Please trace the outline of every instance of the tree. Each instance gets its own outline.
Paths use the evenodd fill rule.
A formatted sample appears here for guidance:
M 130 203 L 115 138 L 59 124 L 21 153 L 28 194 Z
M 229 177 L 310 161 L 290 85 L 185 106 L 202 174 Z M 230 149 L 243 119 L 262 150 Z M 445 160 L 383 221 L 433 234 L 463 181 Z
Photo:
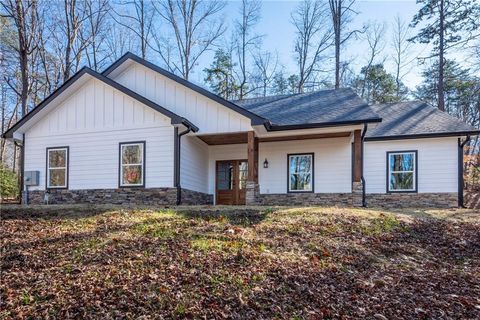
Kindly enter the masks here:
M 241 19 L 235 21 L 235 31 L 238 65 L 240 70 L 239 75 L 239 87 L 240 85 L 239 96 L 241 100 L 247 95 L 247 83 L 248 79 L 247 64 L 247 53 L 251 53 L 252 47 L 256 46 L 261 38 L 261 36 L 253 33 L 253 29 L 260 20 L 261 2 L 257 0 L 242 0 L 240 12 L 241 14 Z
M 289 84 L 287 78 L 285 78 L 284 70 L 282 69 L 278 71 L 277 71 L 273 77 L 273 84 L 272 93 L 278 95 L 282 95 L 287 93 Z
M 175 47 L 177 50 L 177 61 L 170 60 L 167 62 L 173 65 L 171 68 L 177 72 L 187 81 L 191 73 L 201 56 L 215 44 L 225 31 L 223 20 L 217 18 L 218 13 L 224 8 L 225 4 L 223 1 L 213 0 L 209 1 L 203 0 L 166 0 L 160 2 L 159 6 L 156 6 L 156 10 L 165 20 L 172 30 L 174 37 Z M 166 64 L 165 56 L 161 55 L 162 58 Z
M 423 5 L 413 19 L 410 26 L 415 27 L 425 20 L 427 23 L 410 41 L 422 43 L 433 43 L 434 46 L 433 53 L 429 58 L 438 57 L 438 70 L 434 73 L 438 73 L 437 81 L 438 108 L 443 111 L 445 110 L 444 78 L 445 62 L 445 54 L 451 49 L 460 45 L 463 45 L 475 38 L 480 36 L 478 31 L 480 14 L 480 6 L 476 0 L 417 0 L 417 2 Z
M 352 21 L 351 15 L 356 13 L 352 8 L 356 0 L 329 0 L 330 12 L 332 20 L 334 33 L 335 59 L 335 87 L 336 89 L 340 88 L 341 80 L 341 72 L 340 53 L 341 47 L 345 42 L 349 40 L 351 36 L 356 34 L 358 32 L 363 32 L 358 30 L 349 31 L 344 36 L 342 31 L 345 31 L 346 26 Z
M 230 55 L 222 49 L 218 49 L 215 53 L 214 60 L 209 68 L 203 69 L 207 76 L 206 76 L 205 80 L 209 85 L 213 92 L 228 100 L 236 99 L 239 93 L 240 87 L 235 81 L 233 73 L 234 64 L 232 63 L 232 59 Z
M 397 15 L 392 25 L 393 33 L 392 43 L 391 43 L 393 50 L 393 54 L 392 58 L 395 65 L 395 78 L 397 90 L 397 99 L 399 99 L 401 95 L 401 85 L 403 77 L 412 69 L 408 68 L 405 72 L 405 68 L 410 65 L 413 60 L 410 57 L 411 44 L 408 40 L 410 36 L 410 29 L 408 25 Z
M 401 87 L 397 90 L 397 85 L 394 75 L 388 74 L 384 68 L 383 64 L 376 64 L 371 66 L 366 66 L 362 68 L 361 73 L 354 82 L 353 86 L 355 90 L 363 92 L 362 98 L 363 98 L 369 103 L 385 103 L 401 101 L 406 94 L 406 87 L 400 82 Z M 397 91 L 401 93 L 403 94 L 397 98 Z
M 294 45 L 298 70 L 298 75 L 297 92 L 304 92 L 306 83 L 314 77 L 314 74 L 319 71 L 318 69 L 320 61 L 324 58 L 323 54 L 332 46 L 333 34 L 333 30 L 328 18 L 329 13 L 328 8 L 324 2 L 316 0 L 304 0 L 298 6 L 291 16 L 291 21 L 295 28 L 296 35 L 295 46 Z
M 256 79 L 258 84 L 256 88 L 261 90 L 259 92 L 261 96 L 267 96 L 267 91 L 273 80 L 277 68 L 278 62 L 278 56 L 274 55 L 269 52 L 261 52 L 254 56 L 254 60 L 256 69 L 256 73 L 253 78 Z
M 298 75 L 294 74 L 292 75 L 291 75 L 287 78 L 288 88 L 288 93 L 297 93 L 298 91 L 300 78 Z
M 123 1 L 119 3 L 121 8 L 133 8 L 133 15 L 129 9 L 126 13 L 119 10 L 120 8 L 114 5 L 112 8 L 113 12 L 111 16 L 115 21 L 118 24 L 127 29 L 135 35 L 140 42 L 140 50 L 141 56 L 144 60 L 147 54 L 147 50 L 153 29 L 153 20 L 154 8 L 150 7 L 150 2 L 146 0 L 132 0 L 128 1 Z
M 17 36 L 17 42 L 12 47 L 17 56 L 18 62 L 18 67 L 20 71 L 20 85 L 16 86 L 12 84 L 12 78 L 4 78 L 7 83 L 17 94 L 20 100 L 20 110 L 22 118 L 28 111 L 28 102 L 31 83 L 30 72 L 30 63 L 34 52 L 37 48 L 36 40 L 38 33 L 38 22 L 37 1 L 33 0 L 5 0 L 0 3 L 3 12 L 1 15 L 12 20 L 15 27 L 15 31 Z
M 360 94 L 363 97 L 365 97 L 365 91 L 369 82 L 367 78 L 370 73 L 370 69 L 380 54 L 383 50 L 385 46 L 383 39 L 385 31 L 385 25 L 377 23 L 373 23 L 368 25 L 366 32 L 365 41 L 366 39 L 369 49 L 369 54 L 367 58 L 367 62 L 366 66 L 362 69 L 365 72 L 361 72 L 364 76 L 361 87 Z

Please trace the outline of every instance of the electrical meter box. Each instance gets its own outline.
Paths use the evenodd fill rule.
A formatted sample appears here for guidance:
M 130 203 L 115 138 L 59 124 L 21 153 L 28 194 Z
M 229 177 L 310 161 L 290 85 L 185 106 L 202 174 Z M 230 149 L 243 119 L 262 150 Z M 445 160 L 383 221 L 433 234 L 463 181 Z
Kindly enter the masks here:
M 39 171 L 25 171 L 24 174 L 24 185 L 27 186 L 38 186 L 39 184 Z

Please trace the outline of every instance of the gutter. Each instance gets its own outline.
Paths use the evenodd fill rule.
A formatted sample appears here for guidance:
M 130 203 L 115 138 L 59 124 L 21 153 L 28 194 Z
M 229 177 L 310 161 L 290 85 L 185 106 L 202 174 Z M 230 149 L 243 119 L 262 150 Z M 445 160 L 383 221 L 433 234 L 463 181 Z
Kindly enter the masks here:
M 181 154 L 181 137 L 186 134 L 192 131 L 192 128 L 188 127 L 184 132 L 178 133 L 178 127 L 175 127 L 174 130 L 174 183 L 176 190 L 176 205 L 181 205 L 181 184 L 180 180 Z
M 361 172 L 362 192 L 362 207 L 367 207 L 366 198 L 366 181 L 364 177 L 364 144 L 365 136 L 367 132 L 368 128 L 368 124 L 366 122 L 364 125 L 364 129 L 361 136 Z
M 303 129 L 320 128 L 324 128 L 342 126 L 346 126 L 363 124 L 372 123 L 378 123 L 383 120 L 380 118 L 370 118 L 372 119 L 359 120 L 341 121 L 337 121 L 317 123 L 298 124 L 290 125 L 273 125 L 269 122 L 266 122 L 264 125 L 267 131 L 275 131 L 294 130 Z
M 471 139 L 470 135 L 467 135 L 466 139 L 462 142 L 460 137 L 459 139 L 458 137 L 458 207 L 461 208 L 466 208 L 464 204 L 464 179 L 463 175 L 464 171 L 463 162 L 464 151 L 464 147 Z

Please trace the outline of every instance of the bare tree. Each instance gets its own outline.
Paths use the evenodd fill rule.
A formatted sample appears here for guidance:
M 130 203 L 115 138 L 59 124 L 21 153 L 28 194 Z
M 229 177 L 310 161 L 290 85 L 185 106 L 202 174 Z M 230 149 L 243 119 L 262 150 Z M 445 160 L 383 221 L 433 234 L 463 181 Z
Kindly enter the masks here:
M 297 88 L 298 92 L 303 92 L 305 85 L 312 77 L 317 70 L 319 62 L 325 57 L 321 56 L 332 46 L 333 34 L 333 29 L 329 21 L 328 16 L 329 12 L 326 3 L 318 0 L 304 0 L 298 6 L 291 16 L 291 21 L 295 28 L 296 32 L 295 49 L 299 79 Z
M 110 8 L 108 0 L 85 0 L 86 19 L 85 28 L 80 30 L 80 38 L 84 41 L 88 43 L 86 50 L 86 58 L 89 66 L 95 70 L 99 70 L 103 65 L 108 56 L 102 50 L 104 44 L 105 44 L 107 35 L 106 30 L 107 15 Z
M 329 0 L 330 12 L 333 24 L 334 34 L 335 58 L 335 87 L 336 89 L 340 88 L 341 80 L 341 46 L 347 41 L 354 35 L 364 32 L 364 30 L 354 30 L 346 32 L 346 34 L 343 34 L 347 25 L 352 21 L 352 14 L 357 14 L 352 8 L 356 0 Z
M 171 69 L 180 74 L 184 79 L 188 80 L 191 73 L 201 56 L 208 50 L 210 50 L 225 31 L 223 20 L 218 19 L 217 14 L 225 7 L 225 2 L 214 0 L 209 1 L 203 0 L 164 0 L 155 6 L 156 10 L 165 20 L 173 32 L 175 45 L 177 49 L 176 60 L 170 59 L 169 61 L 165 60 L 165 55 L 160 55 L 164 62 L 169 64 Z
M 246 96 L 248 76 L 247 67 L 247 53 L 251 53 L 251 49 L 257 45 L 262 36 L 253 33 L 253 29 L 260 19 L 261 2 L 257 0 L 242 0 L 240 12 L 241 14 L 241 18 L 235 21 L 236 45 L 236 49 L 238 58 L 238 65 L 240 69 L 239 76 L 239 83 L 240 89 L 239 94 L 239 98 L 242 99 Z
M 37 28 L 38 21 L 37 16 L 37 0 L 5 0 L 0 3 L 2 10 L 2 16 L 12 20 L 15 27 L 18 42 L 12 47 L 18 58 L 18 68 L 20 71 L 20 85 L 16 86 L 12 84 L 12 79 L 7 77 L 3 80 L 19 95 L 21 116 L 24 116 L 28 111 L 28 104 L 31 81 L 30 83 L 29 65 L 33 53 L 37 48 L 37 44 L 36 40 L 38 31 Z
M 154 21 L 153 16 L 155 11 L 153 6 L 151 6 L 149 1 L 145 0 L 133 0 L 129 1 L 122 1 L 118 4 L 124 8 L 133 8 L 134 14 L 131 14 L 129 9 L 126 13 L 121 12 L 116 5 L 112 6 L 113 11 L 112 18 L 120 25 L 132 32 L 140 40 L 140 50 L 142 58 L 146 59 L 147 49 L 150 45 L 149 43 L 153 30 L 153 23 Z
M 386 26 L 375 22 L 368 25 L 366 31 L 365 39 L 368 45 L 368 50 L 367 63 L 364 69 L 364 78 L 362 82 L 361 95 L 363 97 L 365 97 L 365 92 L 367 88 L 367 78 L 370 70 L 385 47 L 384 37 Z
M 254 60 L 256 69 L 256 73 L 255 77 L 259 84 L 257 88 L 261 89 L 261 95 L 266 96 L 269 87 L 273 80 L 277 70 L 278 62 L 278 54 L 273 55 L 271 52 L 260 52 L 254 56 Z
M 392 45 L 393 51 L 393 59 L 395 66 L 395 72 L 396 90 L 397 100 L 401 94 L 401 90 L 402 80 L 405 75 L 411 70 L 411 68 L 405 69 L 407 67 L 411 64 L 413 60 L 410 56 L 411 47 L 412 43 L 407 40 L 410 38 L 410 29 L 408 24 L 404 21 L 397 15 L 392 25 L 393 31 Z

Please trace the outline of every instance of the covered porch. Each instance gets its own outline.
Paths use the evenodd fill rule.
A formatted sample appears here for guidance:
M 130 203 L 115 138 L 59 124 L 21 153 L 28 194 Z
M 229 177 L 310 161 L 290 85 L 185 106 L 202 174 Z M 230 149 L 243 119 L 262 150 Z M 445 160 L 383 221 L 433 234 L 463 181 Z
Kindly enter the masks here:
M 283 199 L 283 203 L 297 200 L 303 203 L 318 202 L 338 197 L 341 202 L 352 204 L 354 194 L 360 193 L 360 199 L 355 200 L 354 205 L 361 205 L 362 182 L 362 132 L 365 128 L 361 125 L 351 126 L 279 131 L 271 132 L 257 128 L 250 131 L 216 134 L 194 134 L 209 147 L 209 167 L 210 191 L 214 194 L 215 204 L 242 205 L 268 204 L 270 199 Z M 293 174 L 290 174 L 291 156 L 311 154 L 311 174 L 309 182 L 312 187 L 307 191 L 291 190 L 290 185 Z

